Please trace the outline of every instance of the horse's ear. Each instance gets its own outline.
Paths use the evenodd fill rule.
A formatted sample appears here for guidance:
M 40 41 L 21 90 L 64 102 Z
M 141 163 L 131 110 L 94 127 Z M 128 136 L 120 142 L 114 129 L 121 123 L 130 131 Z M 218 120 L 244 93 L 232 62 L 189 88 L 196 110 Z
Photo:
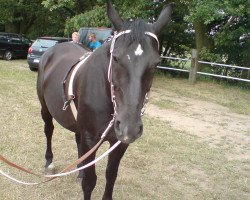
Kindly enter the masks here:
M 120 31 L 123 23 L 123 21 L 120 17 L 118 13 L 112 5 L 112 3 L 108 0 L 107 3 L 107 13 L 110 21 L 114 27 L 116 31 Z
M 157 20 L 153 25 L 153 27 L 157 35 L 159 35 L 164 27 L 170 22 L 171 18 L 172 10 L 172 5 L 174 4 L 169 4 L 161 11 L 160 15 Z

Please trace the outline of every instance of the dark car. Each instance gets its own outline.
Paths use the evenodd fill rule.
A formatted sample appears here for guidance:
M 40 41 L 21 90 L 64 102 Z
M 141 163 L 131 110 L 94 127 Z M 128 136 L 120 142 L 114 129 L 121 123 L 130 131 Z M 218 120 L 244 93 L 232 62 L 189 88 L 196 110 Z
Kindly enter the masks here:
M 80 40 L 78 41 L 80 42 L 84 45 L 88 46 L 89 41 L 88 37 L 89 39 L 89 34 L 91 33 L 95 33 L 96 37 L 97 40 L 102 43 L 110 37 L 111 37 L 112 33 L 112 29 L 108 28 L 103 28 L 87 27 L 83 27 L 79 29 Z
M 32 41 L 28 38 L 25 36 L 21 34 L 17 34 L 11 33 L 0 32 L 0 56 L 7 60 L 10 60 L 14 58 L 26 58 L 28 51 L 29 48 L 32 43 Z
M 30 70 L 33 71 L 37 70 L 39 65 L 40 59 L 44 52 L 49 48 L 59 43 L 71 41 L 72 40 L 68 38 L 58 37 L 39 37 L 32 45 L 29 49 L 28 52 L 27 60 Z

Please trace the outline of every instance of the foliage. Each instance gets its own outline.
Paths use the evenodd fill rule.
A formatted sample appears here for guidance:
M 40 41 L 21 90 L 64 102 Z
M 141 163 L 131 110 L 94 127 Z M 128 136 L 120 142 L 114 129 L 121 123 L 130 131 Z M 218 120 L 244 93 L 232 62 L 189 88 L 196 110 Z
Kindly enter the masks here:
M 104 6 L 95 6 L 94 9 L 79 15 L 77 15 L 72 18 L 67 19 L 65 26 L 65 33 L 67 33 L 79 30 L 80 27 L 100 27 L 104 26 L 105 27 L 109 26 L 109 22 L 106 13 L 106 7 Z
M 183 19 L 188 13 L 185 3 L 176 3 L 173 8 L 172 18 L 172 22 L 168 28 L 163 32 L 163 45 L 166 49 L 165 48 L 165 53 L 163 50 L 163 55 L 169 55 L 182 57 L 186 57 L 194 46 L 194 33 L 190 31 L 186 31 L 190 29 L 189 28 L 190 24 L 186 23 Z M 165 5 L 163 4 L 162 8 Z M 162 9 L 161 7 L 160 10 Z
M 208 24 L 214 21 L 222 18 L 224 14 L 223 13 L 220 9 L 219 9 L 222 2 L 215 0 L 206 0 L 208 1 L 200 0 L 193 0 L 190 5 L 189 10 L 190 10 L 190 14 L 186 17 L 187 20 L 191 22 L 198 21 L 205 23 L 203 24 Z
M 214 52 L 223 55 L 227 55 L 228 57 L 227 62 L 229 63 L 246 66 L 250 66 L 249 60 L 248 62 L 247 59 L 247 55 L 245 54 L 245 50 L 247 50 L 247 40 L 249 41 L 249 37 L 247 38 L 247 35 L 249 30 L 247 30 L 247 22 L 247 16 L 243 16 L 239 18 L 238 17 L 237 23 L 233 23 L 232 25 L 224 27 L 221 31 L 218 32 L 214 38 L 216 49 L 214 49 Z
M 57 11 L 61 13 L 62 14 L 67 13 L 68 17 L 74 17 L 74 16 L 85 12 L 86 11 L 92 10 L 95 5 L 97 5 L 98 2 L 100 2 L 100 0 L 56 0 L 58 1 L 52 0 L 44 0 L 42 3 L 43 5 L 51 11 Z
M 72 30 L 79 30 L 80 27 L 109 27 L 111 26 L 109 21 L 108 20 L 106 12 L 106 6 L 103 1 L 98 1 L 98 3 L 90 10 L 88 10 L 81 14 L 77 15 L 72 18 L 67 19 L 65 27 L 65 32 L 69 32 Z M 148 13 L 153 12 L 149 9 L 152 4 L 152 2 L 148 0 L 140 0 L 138 1 L 134 1 L 133 4 L 133 9 L 126 9 L 131 5 L 131 1 L 116 1 L 116 4 L 118 12 L 120 13 L 122 18 L 128 19 L 139 18 L 144 18 L 148 19 L 149 17 Z M 146 10 L 150 10 L 149 12 L 145 11 Z
M 60 0 L 56 1 L 52 0 L 44 0 L 42 3 L 43 6 L 44 4 L 44 7 L 49 8 L 50 11 L 56 10 L 62 8 L 66 8 L 74 10 L 73 9 L 76 3 L 75 1 L 67 0 Z
M 0 11 L 0 23 L 5 24 L 5 29 L 7 29 L 7 31 L 11 31 L 19 33 L 24 33 L 28 32 L 30 27 L 33 25 L 34 21 L 41 12 L 43 12 L 43 8 L 40 6 L 41 0 L 30 0 L 32 1 L 25 0 L 19 1 L 11 0 L 7 1 L 3 0 L 0 0 L 0 6 L 1 4 Z
M 247 18 L 249 11 L 246 5 L 248 5 L 248 0 L 228 0 L 224 1 L 210 0 L 193 0 L 190 4 L 189 8 L 190 12 L 185 18 L 187 21 L 192 23 L 197 22 L 201 22 L 206 26 L 207 30 L 206 34 L 211 41 L 212 48 L 210 50 L 210 55 L 214 53 L 214 56 L 220 55 L 221 59 L 225 61 L 226 63 L 250 66 L 249 59 L 247 56 L 246 50 L 248 47 L 248 43 L 249 37 L 243 37 L 249 34 L 249 21 Z M 209 56 L 205 59 L 209 60 Z
M 125 1 L 120 0 L 119 1 L 115 1 L 115 4 L 119 13 L 120 13 L 121 17 L 125 19 L 137 19 L 135 18 L 149 19 L 153 16 L 154 12 L 153 1 L 149 0 L 123 0 Z
M 10 0 L 8 1 L 0 0 L 1 7 L 0 8 L 0 23 L 4 24 L 4 31 L 8 32 L 21 33 L 26 34 L 32 39 L 36 39 L 36 37 L 46 35 L 51 35 L 62 36 L 64 27 L 64 18 L 63 20 L 64 15 L 59 15 L 62 17 L 58 19 L 58 12 L 54 11 L 52 12 L 42 6 L 42 0 L 24 0 L 20 1 Z
M 220 55 L 219 54 L 211 53 L 207 48 L 203 47 L 200 52 L 199 57 L 199 59 L 204 61 L 219 62 L 223 62 L 223 61 Z
M 206 60 L 211 61 L 222 61 L 226 63 L 241 65 L 246 66 L 250 66 L 250 58 L 249 54 L 250 42 L 249 37 L 250 31 L 248 1 L 246 0 L 227 0 L 223 1 L 213 0 L 171 0 L 174 4 L 172 18 L 172 22 L 162 33 L 160 38 L 161 50 L 161 55 L 172 56 L 187 57 L 192 48 L 198 48 L 201 57 Z M 7 0 L 0 0 L 0 28 L 10 32 L 24 33 L 34 39 L 38 36 L 47 35 L 60 36 L 67 35 L 72 32 L 79 30 L 80 27 L 89 26 L 109 27 L 111 26 L 107 18 L 106 11 L 106 0 Z M 142 18 L 152 22 L 156 20 L 164 6 L 165 6 L 171 1 L 161 0 L 111 0 L 123 19 L 131 19 Z M 197 40 L 198 31 L 195 25 L 198 23 L 202 35 L 204 36 Z

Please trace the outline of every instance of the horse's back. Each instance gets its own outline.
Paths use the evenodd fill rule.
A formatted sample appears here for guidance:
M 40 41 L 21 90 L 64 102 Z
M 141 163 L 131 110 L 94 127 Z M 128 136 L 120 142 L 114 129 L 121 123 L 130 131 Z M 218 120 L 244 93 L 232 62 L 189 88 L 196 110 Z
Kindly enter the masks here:
M 71 42 L 65 42 L 56 45 L 53 47 L 48 49 L 43 55 L 40 62 L 39 67 L 39 74 L 43 73 L 45 77 L 52 75 L 55 71 L 58 73 L 57 70 L 59 70 L 63 72 L 67 71 L 81 56 L 87 52 L 89 51 L 86 49 L 81 45 L 76 44 Z
M 39 64 L 39 67 L 37 83 L 37 90 L 38 94 L 42 107 L 46 107 L 51 115 L 63 126 L 68 129 L 74 131 L 75 121 L 69 108 L 65 111 L 62 110 L 64 102 L 64 96 L 63 85 L 62 83 L 66 75 L 69 71 L 72 66 L 76 64 L 80 57 L 84 55 L 88 50 L 83 48 L 81 45 L 75 44 L 71 42 L 67 42 L 58 44 L 51 48 L 46 51 L 43 55 Z

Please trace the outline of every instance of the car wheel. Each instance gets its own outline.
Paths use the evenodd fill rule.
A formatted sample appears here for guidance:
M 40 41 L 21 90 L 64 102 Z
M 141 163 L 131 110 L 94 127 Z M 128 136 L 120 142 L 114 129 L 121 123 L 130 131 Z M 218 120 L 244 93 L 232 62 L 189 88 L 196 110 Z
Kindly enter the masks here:
M 6 60 L 10 60 L 13 59 L 13 55 L 14 57 L 13 52 L 10 51 L 6 51 L 4 55 L 4 59 Z
M 33 71 L 37 71 L 37 69 L 29 65 L 30 70 Z

